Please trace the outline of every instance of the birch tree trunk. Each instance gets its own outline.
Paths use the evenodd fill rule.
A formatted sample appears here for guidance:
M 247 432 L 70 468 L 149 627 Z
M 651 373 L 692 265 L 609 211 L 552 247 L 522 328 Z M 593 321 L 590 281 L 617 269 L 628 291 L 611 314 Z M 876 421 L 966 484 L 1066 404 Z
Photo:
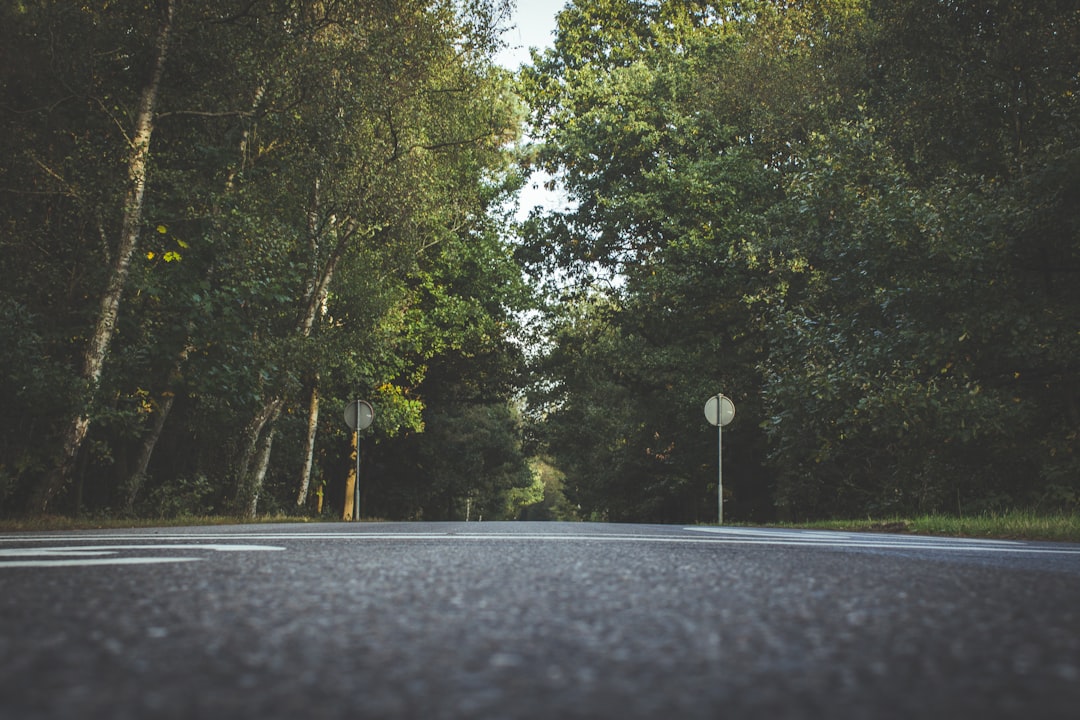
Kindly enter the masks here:
M 274 424 L 280 414 L 283 402 L 280 398 L 275 397 L 268 400 L 260 411 L 244 431 L 244 446 L 237 472 L 236 511 L 247 517 L 253 518 L 257 510 L 257 502 L 268 466 L 274 431 Z
M 167 393 L 158 405 L 151 430 L 143 441 L 135 467 L 124 486 L 124 493 L 122 501 L 123 514 L 132 515 L 135 500 L 145 481 L 148 468 L 153 452 L 160 437 L 175 400 L 175 394 Z
M 265 476 L 268 469 L 272 446 L 276 430 L 272 425 L 263 436 L 258 456 L 254 475 L 260 481 L 251 487 L 244 512 L 244 517 L 251 519 L 256 518 L 258 498 L 261 492 L 262 480 Z
M 297 507 L 302 508 L 306 503 L 309 490 L 313 464 L 314 449 L 316 440 L 320 407 L 319 382 L 319 376 L 316 372 L 310 398 L 307 431 L 305 440 L 304 457 L 300 480 L 300 487 L 297 499 Z
M 128 188 L 123 200 L 120 238 L 113 266 L 99 308 L 96 325 L 84 354 L 82 374 L 88 395 L 78 406 L 63 435 L 62 451 L 57 464 L 44 478 L 31 497 L 29 511 L 33 513 L 45 513 L 52 499 L 70 482 L 77 457 L 90 426 L 89 407 L 99 387 L 102 370 L 114 334 L 121 299 L 141 227 L 151 137 L 153 133 L 158 93 L 165 67 L 173 25 L 176 0 L 164 0 L 162 7 L 162 21 L 156 44 L 156 56 L 149 80 L 141 92 L 128 159 Z

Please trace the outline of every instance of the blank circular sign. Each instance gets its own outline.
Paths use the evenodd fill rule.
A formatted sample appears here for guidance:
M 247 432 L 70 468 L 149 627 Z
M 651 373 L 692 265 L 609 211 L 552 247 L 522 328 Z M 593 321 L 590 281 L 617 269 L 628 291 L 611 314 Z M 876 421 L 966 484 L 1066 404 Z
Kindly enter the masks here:
M 706 418 L 711 425 L 716 426 L 718 425 L 722 427 L 728 425 L 733 419 L 735 415 L 735 408 L 733 402 L 726 396 L 721 394 L 710 397 L 706 402 L 704 410 Z
M 344 413 L 345 420 L 349 428 L 354 431 L 363 430 L 369 427 L 373 423 L 374 412 L 372 407 L 367 401 L 361 400 L 357 400 L 346 405 Z

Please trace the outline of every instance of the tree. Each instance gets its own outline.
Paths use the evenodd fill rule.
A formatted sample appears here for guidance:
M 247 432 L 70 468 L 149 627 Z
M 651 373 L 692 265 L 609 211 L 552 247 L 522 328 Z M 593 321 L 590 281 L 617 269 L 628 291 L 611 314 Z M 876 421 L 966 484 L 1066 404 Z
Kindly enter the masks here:
M 76 408 L 88 441 L 70 457 L 96 506 L 157 507 L 173 486 L 207 488 L 196 502 L 221 508 L 228 499 L 250 512 L 259 498 L 276 430 L 304 433 L 295 455 L 306 479 L 318 456 L 318 399 L 351 397 L 359 385 L 386 401 L 379 432 L 419 426 L 420 404 L 409 393 L 437 351 L 416 347 L 425 334 L 403 322 L 424 300 L 424 281 L 445 247 L 493 220 L 487 215 L 510 172 L 506 147 L 516 133 L 517 108 L 504 73 L 491 65 L 501 4 L 400 1 L 373 8 L 363 3 L 185 2 L 170 16 L 168 54 L 154 53 L 153 13 L 110 7 L 17 4 L 4 10 L 4 50 L 29 61 L 4 63 L 4 195 L 5 251 L 12 249 L 13 278 L 1 300 L 21 339 L 10 352 L 35 372 L 4 375 L 4 428 L 16 427 L 23 412 L 39 432 L 14 434 L 3 450 L 3 497 L 57 499 L 65 481 L 43 480 L 50 437 L 62 430 L 61 414 L 71 412 L 69 375 L 90 343 L 83 302 L 107 286 L 109 299 L 123 307 L 100 358 L 100 375 Z M 136 117 L 141 82 L 134 70 L 155 67 L 163 68 L 154 81 L 153 142 L 128 145 L 120 132 L 126 107 Z M 129 178 L 114 168 L 143 162 L 142 204 L 122 223 Z M 129 262 L 125 276 L 97 274 L 101 256 Z M 100 241 L 134 227 L 119 255 Z M 41 260 L 38 247 L 71 264 L 67 274 Z M 302 430 L 290 420 L 302 403 L 307 420 Z M 346 356 L 358 347 L 375 347 L 360 361 Z M 76 37 L 68 46 L 48 43 L 49 36 Z M 500 338 L 507 328 L 492 325 L 487 330 Z
M 501 143 L 513 134 L 514 109 L 496 72 L 476 61 L 489 45 L 490 22 L 477 22 L 478 34 L 472 37 L 467 20 L 484 20 L 477 16 L 458 18 L 452 4 L 406 3 L 403 8 L 385 8 L 387 14 L 365 13 L 363 25 L 338 18 L 315 36 L 313 43 L 293 65 L 301 74 L 292 90 L 312 87 L 313 78 L 328 75 L 336 80 L 319 85 L 328 95 L 304 97 L 314 103 L 311 111 L 280 118 L 301 125 L 284 131 L 294 146 L 276 161 L 291 167 L 289 184 L 307 180 L 311 187 L 295 194 L 308 198 L 292 220 L 295 235 L 306 236 L 304 264 L 311 268 L 303 284 L 294 335 L 299 339 L 311 337 L 342 258 L 358 244 L 385 244 L 383 262 L 408 277 L 427 253 L 470 224 L 472 216 L 482 209 L 475 193 L 484 173 L 498 162 Z M 283 406 L 278 380 L 247 429 L 237 473 L 237 498 L 245 513 L 252 515 L 267 463 L 253 460 L 257 453 L 268 457 L 274 425 Z M 482 13 L 489 9 L 479 5 L 473 12 Z
M 613 271 L 621 278 L 615 291 L 594 293 L 595 300 L 565 306 L 575 319 L 556 323 L 556 351 L 543 367 L 552 380 L 543 389 L 551 410 L 545 421 L 554 431 L 549 447 L 567 473 L 568 495 L 591 513 L 622 519 L 698 519 L 717 505 L 706 469 L 717 461 L 699 409 L 707 397 L 721 390 L 756 403 L 756 359 L 762 351 L 761 319 L 744 300 L 754 295 L 766 270 L 755 245 L 763 230 L 763 213 L 780 194 L 777 165 L 783 163 L 776 138 L 745 126 L 752 119 L 721 90 L 739 79 L 728 71 L 756 48 L 748 40 L 750 21 L 737 14 L 721 24 L 722 10 L 706 4 L 641 5 L 633 19 L 621 17 L 603 24 L 587 19 L 606 8 L 602 3 L 579 3 L 560 18 L 561 33 L 554 52 L 538 61 L 523 83 L 544 143 L 537 156 L 559 175 L 577 206 L 560 215 L 531 219 L 523 258 L 539 270 L 565 269 L 579 276 Z M 765 484 L 751 452 L 740 475 L 748 481 L 731 500 L 749 512 L 764 513 L 758 488 Z M 762 438 L 752 427 L 743 429 L 745 447 L 761 448 Z
M 523 380 L 523 353 L 518 336 L 518 314 L 530 306 L 532 298 L 491 215 L 484 221 L 470 232 L 446 242 L 418 276 L 417 301 L 403 321 L 411 330 L 425 370 L 411 391 L 424 403 L 423 432 L 404 432 L 399 437 L 380 439 L 370 455 L 369 463 L 380 468 L 371 479 L 373 512 L 382 517 L 440 519 L 482 515 L 488 519 L 508 519 L 516 513 L 510 502 L 511 495 L 533 482 L 524 451 L 522 422 L 512 400 Z M 489 199 L 494 204 L 501 193 L 494 192 Z
M 117 239 L 111 253 L 112 261 L 91 333 L 81 354 L 81 378 L 85 386 L 84 398 L 76 401 L 62 434 L 62 447 L 58 462 L 47 473 L 32 495 L 30 506 L 34 511 L 45 512 L 52 498 L 70 481 L 75 461 L 89 428 L 90 420 L 87 405 L 98 390 L 104 365 L 115 330 L 119 308 L 143 220 L 143 207 L 148 171 L 151 143 L 157 115 L 158 98 L 174 28 L 176 2 L 164 0 L 148 9 L 144 17 L 134 16 L 121 21 L 129 32 L 139 26 L 157 28 L 147 34 L 153 39 L 143 56 L 115 58 L 133 66 L 142 77 L 138 84 L 137 99 L 126 118 L 113 117 L 123 137 L 125 147 L 121 154 L 126 171 L 123 194 L 113 208 L 95 208 L 102 216 L 107 211 L 118 220 Z M 90 76 L 81 78 L 86 83 L 55 102 L 82 100 L 91 105 L 104 105 L 106 115 L 110 112 L 108 95 L 98 94 L 104 89 L 92 69 Z M 74 22 L 79 11 L 86 11 L 90 24 L 105 20 L 89 8 L 80 8 L 73 13 L 47 8 L 30 9 L 20 6 L 8 12 L 17 15 L 42 12 L 44 22 Z M 78 195 L 77 187 L 46 159 L 36 159 L 49 179 L 69 194 Z M 94 49 L 91 42 L 77 47 L 68 56 L 57 60 L 78 60 L 81 54 Z M 44 91 L 66 90 L 62 78 L 51 78 L 55 84 Z M 99 224 L 102 240 L 110 242 L 103 218 Z
M 798 516 L 989 507 L 1010 503 L 1076 502 L 1075 484 L 1064 479 L 1075 462 L 1074 433 L 1064 430 L 1075 416 L 1071 336 L 1061 321 L 1075 311 L 1076 219 L 1064 206 L 1075 168 L 1075 75 L 1075 13 L 1063 7 L 1018 8 L 1008 3 L 805 2 L 618 4 L 582 1 L 563 12 L 556 47 L 526 70 L 522 80 L 539 146 L 533 154 L 577 204 L 569 211 L 530 219 L 521 255 L 535 270 L 585 278 L 615 273 L 615 288 L 562 306 L 543 386 L 552 446 L 584 506 L 603 513 L 647 517 L 651 504 L 675 495 L 665 478 L 696 478 L 705 464 L 690 427 L 676 419 L 718 389 L 747 388 L 739 419 L 758 417 L 768 443 L 746 437 L 745 475 L 772 475 L 779 512 Z M 657 446 L 672 450 L 661 468 L 640 463 Z M 636 421 L 633 407 L 648 402 L 653 422 Z M 1042 467 L 1038 483 L 1021 468 Z M 1037 39 L 1034 43 L 1004 43 L 1009 36 Z M 589 428 L 580 443 L 573 429 Z
M 930 6 L 915 4 L 875 7 L 863 50 L 874 62 L 848 116 L 825 126 L 798 150 L 807 161 L 789 187 L 789 201 L 778 207 L 776 246 L 801 257 L 801 270 L 783 281 L 800 292 L 787 294 L 772 326 L 785 352 L 770 358 L 774 458 L 787 475 L 785 495 L 804 512 L 979 510 L 1018 504 L 1068 504 L 1076 496 L 1059 469 L 1074 462 L 1063 427 L 1075 416 L 1070 364 L 1058 352 L 1071 352 L 1071 341 L 1058 320 L 1075 308 L 1076 297 L 1060 291 L 1075 268 L 1075 220 L 1061 214 L 1076 132 L 1060 122 L 1069 117 L 1073 79 L 1060 73 L 1073 51 L 1066 47 L 1077 28 L 1064 8 L 1017 9 L 996 4 L 947 3 Z M 1036 47 L 998 42 L 1005 35 L 1044 38 Z M 1055 231 L 1042 223 L 1045 211 L 1056 217 Z M 1053 256 L 1054 271 L 1042 263 Z

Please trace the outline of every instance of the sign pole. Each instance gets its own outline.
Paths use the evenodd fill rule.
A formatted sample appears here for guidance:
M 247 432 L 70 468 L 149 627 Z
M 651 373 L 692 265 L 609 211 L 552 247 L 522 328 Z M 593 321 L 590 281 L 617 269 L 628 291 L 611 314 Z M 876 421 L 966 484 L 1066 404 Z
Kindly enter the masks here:
M 705 405 L 705 416 L 709 423 L 715 425 L 718 431 L 718 524 L 723 525 L 723 493 L 722 470 L 722 427 L 733 420 L 735 413 L 735 408 L 730 399 L 721 393 L 714 396 L 709 397 Z
M 356 463 L 355 467 L 356 475 L 354 486 L 354 522 L 360 522 L 360 469 L 361 457 L 360 424 L 358 421 L 356 432 Z M 360 418 L 360 406 L 361 400 L 356 400 L 356 406 L 357 418 Z
M 717 421 L 718 437 L 718 525 L 723 525 L 723 501 L 722 468 L 722 430 L 723 422 Z M 720 407 L 721 396 L 717 396 L 717 406 Z
M 355 431 L 355 450 L 356 454 L 355 467 L 355 478 L 353 494 L 354 505 L 353 510 L 353 522 L 360 522 L 360 481 L 361 445 L 360 432 L 371 426 L 374 418 L 374 410 L 369 402 L 358 399 L 345 405 L 344 419 L 349 428 Z M 347 504 L 348 495 L 346 490 L 345 500 Z

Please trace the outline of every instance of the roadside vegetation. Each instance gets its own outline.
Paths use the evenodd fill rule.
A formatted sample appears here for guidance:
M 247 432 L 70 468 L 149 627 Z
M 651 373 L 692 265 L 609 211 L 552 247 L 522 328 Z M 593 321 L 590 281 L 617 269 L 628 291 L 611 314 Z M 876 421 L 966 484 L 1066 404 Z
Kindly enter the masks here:
M 905 533 L 930 536 L 1080 542 L 1080 514 L 1041 514 L 1036 512 L 1015 510 L 1007 512 L 962 517 L 936 514 L 905 518 L 901 517 L 819 521 L 799 524 L 791 523 L 781 523 L 772 525 L 778 527 L 861 532 Z
M 43 515 L 17 518 L 0 519 L 0 532 L 41 532 L 74 530 L 211 526 L 245 524 L 290 523 L 305 523 L 320 522 L 315 518 L 298 516 L 276 515 L 259 516 L 253 519 L 247 517 L 211 515 L 199 516 L 189 515 L 161 518 L 119 518 L 107 515 L 95 517 L 72 517 L 60 515 Z
M 515 72 L 495 64 L 509 9 L 505 0 L 154 0 L 150 2 L 0 2 L 0 517 L 291 517 L 407 520 L 582 519 L 617 522 L 714 523 L 718 515 L 717 435 L 701 412 L 707 398 L 724 392 L 738 409 L 723 435 L 724 519 L 750 523 L 872 517 L 880 527 L 955 534 L 1053 537 L 1080 508 L 1080 78 L 1076 71 L 1080 26 L 1075 0 L 665 0 L 570 0 L 558 16 L 554 44 Z M 566 201 L 519 219 L 514 204 L 538 170 Z M 375 414 L 356 447 L 342 410 L 362 398 Z M 1034 508 L 1059 521 L 1022 520 L 1010 508 Z

